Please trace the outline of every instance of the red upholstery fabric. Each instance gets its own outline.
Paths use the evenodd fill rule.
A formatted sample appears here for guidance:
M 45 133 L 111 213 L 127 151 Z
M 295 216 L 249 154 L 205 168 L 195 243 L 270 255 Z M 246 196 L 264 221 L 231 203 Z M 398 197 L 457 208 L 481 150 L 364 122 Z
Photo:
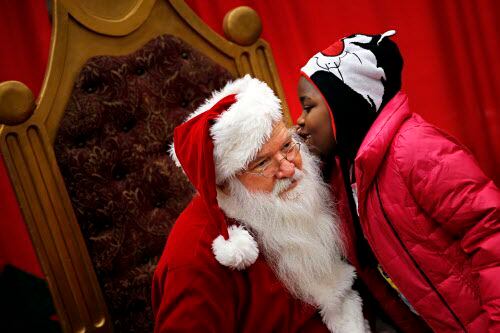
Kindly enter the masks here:
M 117 332 L 151 332 L 153 328 L 150 294 L 152 276 L 172 224 L 191 199 L 194 191 L 184 176 L 167 154 L 167 149 L 172 140 L 174 127 L 178 125 L 215 89 L 221 88 L 232 76 L 227 71 L 176 37 L 164 35 L 151 41 L 135 53 L 122 57 L 100 56 L 92 58 L 86 63 L 77 79 L 55 142 L 55 153 L 108 305 Z

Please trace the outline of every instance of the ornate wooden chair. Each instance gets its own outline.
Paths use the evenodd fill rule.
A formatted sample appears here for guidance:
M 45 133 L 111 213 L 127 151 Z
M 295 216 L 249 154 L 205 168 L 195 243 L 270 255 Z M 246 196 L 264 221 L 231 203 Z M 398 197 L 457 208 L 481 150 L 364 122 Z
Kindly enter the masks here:
M 256 13 L 248 7 L 240 7 L 226 14 L 224 25 L 227 40 L 213 32 L 180 0 L 141 0 L 103 1 L 55 0 L 53 8 L 53 32 L 49 64 L 41 93 L 36 102 L 28 88 L 20 82 L 11 81 L 0 84 L 0 135 L 0 146 L 39 260 L 46 276 L 62 327 L 65 332 L 151 332 L 154 321 L 150 304 L 150 288 L 152 275 L 172 224 L 191 198 L 193 191 L 186 179 L 168 157 L 167 148 L 172 139 L 173 129 L 215 89 L 220 88 L 230 79 L 249 73 L 267 82 L 283 101 L 286 117 L 290 122 L 283 93 L 268 44 L 260 39 L 261 23 Z

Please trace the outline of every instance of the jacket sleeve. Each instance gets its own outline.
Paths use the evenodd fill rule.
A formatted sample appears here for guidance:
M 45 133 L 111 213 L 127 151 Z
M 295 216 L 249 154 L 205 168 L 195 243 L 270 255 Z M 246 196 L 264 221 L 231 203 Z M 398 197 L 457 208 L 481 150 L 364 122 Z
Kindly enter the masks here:
M 490 317 L 490 331 L 500 332 L 500 261 L 500 191 L 491 180 L 486 177 L 469 151 L 454 139 L 430 125 L 422 125 L 414 129 L 400 134 L 395 141 L 395 156 L 397 164 L 410 192 L 420 207 L 431 217 L 457 238 L 461 238 L 461 248 L 470 256 L 473 269 L 478 275 L 482 307 Z
M 213 333 L 236 332 L 236 327 L 237 297 L 235 296 L 230 274 L 222 269 L 215 267 L 187 266 L 168 271 L 162 279 L 154 282 L 162 285 L 155 289 L 161 289 L 162 292 L 157 306 L 158 310 L 155 318 L 155 333 L 172 332 L 208 332 Z

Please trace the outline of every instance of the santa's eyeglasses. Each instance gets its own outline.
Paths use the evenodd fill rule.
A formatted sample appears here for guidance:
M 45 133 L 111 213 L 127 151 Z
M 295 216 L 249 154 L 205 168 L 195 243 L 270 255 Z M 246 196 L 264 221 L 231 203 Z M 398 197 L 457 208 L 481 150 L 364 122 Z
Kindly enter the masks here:
M 283 145 L 280 151 L 282 158 L 276 163 L 276 159 L 269 157 L 262 160 L 257 163 L 252 169 L 243 171 L 249 173 L 254 174 L 268 178 L 273 178 L 279 168 L 281 164 L 285 159 L 289 162 L 293 162 L 297 156 L 300 150 L 300 142 L 289 141 Z

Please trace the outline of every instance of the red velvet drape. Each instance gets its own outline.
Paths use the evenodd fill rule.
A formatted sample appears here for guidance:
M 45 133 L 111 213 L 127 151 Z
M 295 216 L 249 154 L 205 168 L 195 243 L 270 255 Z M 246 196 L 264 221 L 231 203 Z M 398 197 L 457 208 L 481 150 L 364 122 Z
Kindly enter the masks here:
M 216 31 L 222 34 L 221 22 L 226 12 L 239 5 L 248 5 L 257 10 L 262 18 L 264 29 L 263 36 L 271 45 L 293 118 L 297 118 L 301 111 L 296 97 L 296 85 L 299 69 L 309 57 L 341 37 L 357 32 L 378 33 L 395 28 L 398 32 L 396 38 L 405 59 L 403 87 L 409 96 L 412 110 L 419 112 L 423 117 L 456 136 L 472 150 L 487 174 L 500 184 L 499 162 L 500 144 L 500 128 L 499 103 L 496 98 L 499 90 L 500 64 L 497 60 L 499 48 L 498 41 L 500 2 L 495 0 L 468 1 L 464 0 L 425 0 L 401 2 L 390 0 L 352 0 L 348 1 L 318 0 L 301 1 L 233 0 L 186 0 L 196 13 Z M 37 94 L 42 82 L 48 51 L 50 29 L 44 0 L 0 0 L 0 81 L 16 79 L 24 82 Z M 8 261 L 28 271 L 41 274 L 6 173 L 0 158 L 0 268 Z
M 22 0 L 18 1 L 6 0 L 0 0 L 0 82 L 10 80 L 18 80 L 27 85 L 33 92 L 36 97 L 41 87 L 44 76 L 48 56 L 50 37 L 50 26 L 47 9 L 44 0 Z M 0 154 L 0 272 L 6 264 L 11 264 L 23 270 L 42 277 L 42 273 L 35 254 L 14 193 L 9 179 L 6 172 L 2 156 Z
M 426 119 L 455 136 L 471 149 L 485 172 L 500 185 L 499 159 L 500 151 L 500 120 L 498 99 L 500 70 L 498 36 L 500 17 L 500 2 L 493 0 L 470 1 L 464 0 L 420 0 L 416 1 L 368 0 L 335 1 L 331 0 L 290 1 L 242 0 L 185 0 L 198 15 L 217 32 L 222 34 L 222 20 L 226 12 L 237 6 L 247 5 L 257 10 L 263 22 L 263 36 L 271 45 L 293 119 L 297 118 L 301 112 L 296 92 L 299 68 L 316 52 L 323 49 L 341 37 L 355 33 L 380 33 L 392 29 L 397 30 L 397 35 L 393 37 L 399 45 L 405 61 L 403 76 L 403 90 L 408 94 L 412 110 L 419 113 Z

